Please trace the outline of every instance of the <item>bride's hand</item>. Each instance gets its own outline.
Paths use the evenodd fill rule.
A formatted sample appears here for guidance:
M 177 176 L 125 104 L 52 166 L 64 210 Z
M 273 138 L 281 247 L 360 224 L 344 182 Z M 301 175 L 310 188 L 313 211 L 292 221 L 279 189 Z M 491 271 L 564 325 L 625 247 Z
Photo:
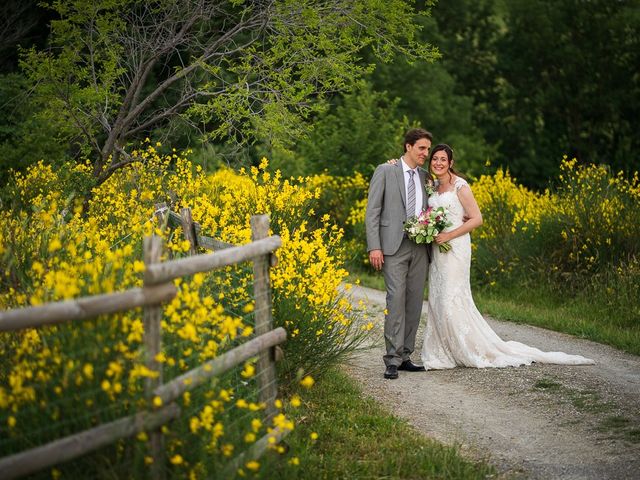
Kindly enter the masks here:
M 391 159 L 387 161 L 388 164 L 395 165 L 398 163 L 398 159 Z
M 451 240 L 453 237 L 450 232 L 440 232 L 435 238 L 436 243 L 440 245 L 441 244 L 445 243 Z

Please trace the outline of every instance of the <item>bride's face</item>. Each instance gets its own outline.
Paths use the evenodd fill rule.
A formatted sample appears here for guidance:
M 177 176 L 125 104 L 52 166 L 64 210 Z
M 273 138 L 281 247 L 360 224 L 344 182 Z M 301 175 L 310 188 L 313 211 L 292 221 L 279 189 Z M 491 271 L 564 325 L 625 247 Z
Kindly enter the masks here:
M 448 156 L 446 152 L 441 150 L 433 154 L 430 164 L 431 171 L 437 176 L 445 175 L 448 171 L 450 166 L 450 162 Z

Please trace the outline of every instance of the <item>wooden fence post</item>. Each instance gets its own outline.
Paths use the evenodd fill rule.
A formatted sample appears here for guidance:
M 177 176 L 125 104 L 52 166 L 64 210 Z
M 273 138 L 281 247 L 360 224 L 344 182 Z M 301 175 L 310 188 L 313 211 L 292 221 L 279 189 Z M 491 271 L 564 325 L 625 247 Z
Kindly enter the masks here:
M 163 230 L 167 227 L 168 215 L 169 210 L 165 202 L 161 202 L 154 205 L 156 209 L 154 213 L 158 219 L 159 229 Z
M 269 271 L 271 254 L 266 254 L 255 258 L 254 263 L 254 297 L 255 331 L 256 335 L 263 335 L 272 329 L 272 317 L 271 312 L 272 304 Z M 266 404 L 265 419 L 269 424 L 277 413 L 275 402 L 277 395 L 277 391 L 274 348 L 270 348 L 259 353 L 257 368 L 260 401 Z M 251 216 L 252 241 L 256 241 L 268 237 L 269 233 L 269 217 L 265 215 Z
M 196 253 L 196 235 L 195 226 L 192 217 L 190 208 L 182 208 L 180 212 L 181 216 L 181 221 L 185 239 L 189 241 L 190 245 L 189 254 L 194 256 Z
M 163 383 L 162 378 L 162 364 L 156 360 L 156 356 L 161 352 L 161 328 L 162 310 L 161 303 L 145 307 L 143 316 L 144 320 L 144 341 L 146 349 L 146 367 L 158 373 L 157 378 L 145 378 L 145 393 L 150 409 L 154 408 L 153 404 L 154 390 Z M 165 479 L 164 459 L 165 455 L 164 448 L 164 441 L 161 428 L 149 433 L 151 453 L 153 462 L 150 474 L 152 479 Z M 163 245 L 162 238 L 154 235 L 144 238 L 144 256 L 145 266 L 159 263 Z

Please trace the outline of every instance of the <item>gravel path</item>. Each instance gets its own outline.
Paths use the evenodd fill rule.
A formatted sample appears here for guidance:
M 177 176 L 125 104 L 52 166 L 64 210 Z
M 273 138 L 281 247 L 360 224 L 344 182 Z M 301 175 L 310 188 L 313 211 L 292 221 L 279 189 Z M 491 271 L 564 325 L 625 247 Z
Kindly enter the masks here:
M 501 477 L 543 479 L 640 479 L 640 357 L 623 353 L 610 347 L 541 328 L 487 319 L 494 330 L 505 340 L 517 340 L 544 350 L 580 354 L 595 360 L 595 366 L 567 366 L 536 364 L 517 368 L 495 369 L 458 369 L 415 373 L 401 372 L 398 380 L 383 380 L 383 311 L 385 304 L 385 292 L 355 286 L 350 294 L 355 302 L 362 300 L 375 326 L 371 348 L 357 353 L 344 369 L 361 384 L 365 393 L 387 407 L 390 412 L 409 421 L 418 431 L 447 444 L 457 444 L 465 454 L 473 458 L 481 458 L 496 466 Z M 424 332 L 420 329 L 414 358 L 417 362 Z

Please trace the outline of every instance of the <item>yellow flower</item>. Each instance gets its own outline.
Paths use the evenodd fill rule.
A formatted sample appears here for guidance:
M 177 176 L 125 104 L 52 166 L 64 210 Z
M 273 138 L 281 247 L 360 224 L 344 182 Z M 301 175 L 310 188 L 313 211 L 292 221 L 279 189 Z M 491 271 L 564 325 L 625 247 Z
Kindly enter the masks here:
M 369 322 L 365 325 L 362 326 L 363 330 L 370 331 L 372 328 L 373 330 L 374 324 L 371 322 Z
M 184 461 L 182 456 L 178 454 L 177 454 L 172 457 L 171 456 L 170 462 L 175 465 L 179 465 L 183 463 Z
M 246 468 L 250 470 L 255 472 L 259 470 L 260 466 L 260 463 L 254 460 L 250 461 L 245 464 Z
M 83 370 L 84 375 L 89 379 L 92 379 L 93 377 L 93 366 L 90 364 L 88 363 L 84 365 Z
M 243 312 L 245 313 L 249 313 L 254 311 L 254 304 L 252 303 L 247 303 L 243 308 Z
M 310 388 L 314 385 L 315 381 L 314 380 L 311 376 L 307 375 L 302 379 L 300 383 L 301 385 L 302 386 L 306 388 Z
M 256 432 L 262 427 L 262 423 L 260 419 L 254 418 L 251 422 L 252 429 L 255 433 Z
M 234 448 L 235 447 L 231 444 L 223 444 L 221 448 L 224 456 L 229 457 L 233 454 Z
M 58 239 L 57 237 L 52 239 L 48 246 L 48 252 L 51 253 L 55 252 L 61 249 L 62 248 L 62 244 L 59 238 Z
M 245 378 L 249 378 L 253 376 L 255 373 L 255 368 L 252 364 L 248 363 L 246 363 L 243 370 L 240 375 Z
M 310 435 L 311 440 L 316 441 L 318 438 L 319 437 L 317 433 L 316 432 L 312 432 Z
M 291 399 L 290 403 L 292 407 L 296 408 L 300 407 L 301 403 L 301 400 L 299 396 L 298 395 L 294 395 Z

